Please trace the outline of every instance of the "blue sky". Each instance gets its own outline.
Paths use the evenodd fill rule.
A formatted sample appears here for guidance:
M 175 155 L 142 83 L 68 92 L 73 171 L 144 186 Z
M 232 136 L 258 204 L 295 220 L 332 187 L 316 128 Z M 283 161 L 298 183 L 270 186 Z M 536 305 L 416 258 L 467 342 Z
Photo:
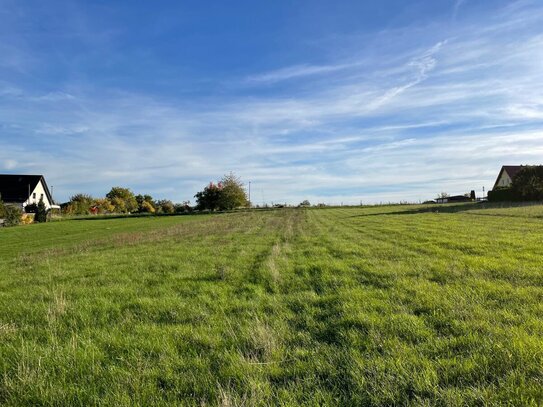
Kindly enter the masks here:
M 192 198 L 206 183 L 232 171 L 251 183 L 253 202 L 359 203 L 426 200 L 440 192 L 459 193 L 491 188 L 502 164 L 543 164 L 543 3 L 539 0 L 340 1 L 160 1 L 0 1 L 0 173 L 43 173 L 60 201 L 79 191 L 102 197 L 115 184 L 178 202 Z

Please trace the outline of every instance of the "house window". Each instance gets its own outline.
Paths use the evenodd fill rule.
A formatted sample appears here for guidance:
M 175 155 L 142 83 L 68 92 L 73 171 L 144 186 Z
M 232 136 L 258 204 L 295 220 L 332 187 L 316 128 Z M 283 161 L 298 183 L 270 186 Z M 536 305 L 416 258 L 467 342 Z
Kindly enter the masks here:
M 36 193 L 33 193 L 33 198 L 35 201 L 36 197 Z
M 41 194 L 40 196 L 40 200 L 43 200 L 44 194 Z

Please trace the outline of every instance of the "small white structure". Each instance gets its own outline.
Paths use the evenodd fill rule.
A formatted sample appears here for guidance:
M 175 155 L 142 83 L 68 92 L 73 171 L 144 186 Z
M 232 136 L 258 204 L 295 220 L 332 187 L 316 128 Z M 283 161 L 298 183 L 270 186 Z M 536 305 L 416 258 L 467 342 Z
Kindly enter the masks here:
M 507 188 L 511 186 L 513 179 L 518 172 L 524 167 L 522 166 L 502 166 L 502 167 L 495 183 L 493 189 L 500 188 Z
M 23 208 L 31 204 L 38 204 L 42 199 L 47 210 L 61 208 L 55 204 L 52 197 L 46 182 L 42 175 L 27 175 L 5 174 L 0 174 L 0 199 L 5 202 L 3 203 L 17 205 Z

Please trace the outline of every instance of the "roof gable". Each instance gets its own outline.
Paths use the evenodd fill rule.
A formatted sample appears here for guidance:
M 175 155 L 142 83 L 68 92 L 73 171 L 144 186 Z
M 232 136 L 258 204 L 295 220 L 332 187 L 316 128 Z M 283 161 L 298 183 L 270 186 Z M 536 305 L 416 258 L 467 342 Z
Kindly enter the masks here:
M 512 180 L 517 173 L 524 167 L 520 165 L 518 166 L 504 165 L 501 169 L 495 182 L 493 189 L 497 188 L 499 182 L 502 177 L 503 173 L 506 172 L 507 174 L 511 179 Z
M 503 170 L 508 174 L 511 179 L 513 179 L 516 175 L 523 167 L 524 166 L 502 166 Z
M 6 174 L 0 174 L 0 197 L 5 202 L 10 202 L 23 203 L 30 197 L 30 193 L 34 190 L 40 181 L 42 182 L 47 198 L 52 205 L 53 202 L 48 187 L 42 175 L 28 175 Z

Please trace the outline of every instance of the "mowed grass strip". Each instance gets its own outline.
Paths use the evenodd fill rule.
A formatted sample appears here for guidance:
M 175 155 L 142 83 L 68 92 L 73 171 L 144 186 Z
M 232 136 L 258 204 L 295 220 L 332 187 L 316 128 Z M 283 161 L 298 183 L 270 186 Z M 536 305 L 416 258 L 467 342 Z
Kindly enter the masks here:
M 543 403 L 543 224 L 541 207 L 443 212 L 430 207 L 380 207 L 376 208 L 294 209 L 194 217 L 65 222 L 22 228 L 17 233 L 0 229 L 0 262 L 0 405 L 337 405 L 537 405 Z M 29 251 L 23 250 L 33 232 L 52 239 Z
M 28 227 L 5 228 L 0 230 L 0 259 L 6 259 L 13 256 L 50 249 L 64 249 L 75 244 L 86 242 L 91 244 L 97 241 L 101 241 L 111 236 L 132 232 L 139 233 L 171 227 L 188 221 L 205 219 L 206 215 L 191 216 L 185 215 L 181 216 L 152 216 L 133 218 L 102 219 L 90 220 L 74 220 L 32 225 Z

